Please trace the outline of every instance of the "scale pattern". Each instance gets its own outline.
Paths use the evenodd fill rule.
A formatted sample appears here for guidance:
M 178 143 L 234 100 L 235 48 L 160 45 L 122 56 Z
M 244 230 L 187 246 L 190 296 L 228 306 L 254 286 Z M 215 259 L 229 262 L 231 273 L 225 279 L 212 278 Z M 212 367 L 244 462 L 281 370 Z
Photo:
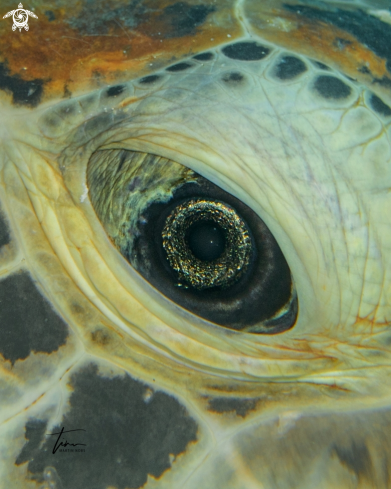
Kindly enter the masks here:
M 141 40 L 134 58 L 118 73 L 119 58 L 107 65 L 107 53 L 73 74 L 64 99 L 66 72 L 46 81 L 40 72 L 31 81 L 11 73 L 16 63 L 9 57 L 0 77 L 2 124 L 0 131 L 0 431 L 0 487 L 101 489 L 134 487 L 169 489 L 312 488 L 320 482 L 324 488 L 388 488 L 391 483 L 387 469 L 391 456 L 389 394 L 391 294 L 389 212 L 391 196 L 391 102 L 387 83 L 373 83 L 388 78 L 386 58 L 347 30 L 335 50 L 303 43 L 302 32 L 340 40 L 340 28 L 332 23 L 334 9 L 359 8 L 387 25 L 387 3 L 331 2 L 325 10 L 320 2 L 271 3 L 261 9 L 255 1 L 181 4 L 194 21 L 172 31 L 166 17 L 160 23 L 170 50 L 176 48 L 177 57 L 141 58 Z M 194 169 L 252 207 L 269 226 L 287 258 L 299 294 L 299 320 L 293 329 L 281 335 L 255 337 L 215 327 L 177 308 L 149 286 L 114 249 L 90 205 L 85 175 L 90 156 L 99 148 L 118 148 L 155 153 Z M 73 20 L 61 18 L 66 29 L 77 29 L 87 38 L 112 20 L 97 16 L 83 23 L 86 5 L 80 4 Z M 71 442 L 86 443 L 85 452 L 53 452 L 53 435 L 62 428 L 82 429 Z M 371 60 L 367 73 L 357 64 L 356 53 Z M 130 26 L 128 32 L 140 34 L 142 23 Z M 316 25 L 315 12 L 330 22 Z M 159 4 L 168 17 L 173 4 Z M 206 19 L 214 18 L 212 41 Z M 90 74 L 99 65 L 101 78 Z M 198 42 L 189 50 L 190 37 Z

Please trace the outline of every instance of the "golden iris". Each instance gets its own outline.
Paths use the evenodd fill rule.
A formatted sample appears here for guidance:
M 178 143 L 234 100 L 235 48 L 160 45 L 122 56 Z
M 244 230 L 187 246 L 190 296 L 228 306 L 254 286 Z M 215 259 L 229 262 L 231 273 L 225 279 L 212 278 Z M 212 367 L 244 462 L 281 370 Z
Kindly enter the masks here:
M 177 286 L 192 287 L 199 290 L 215 287 L 226 288 L 234 284 L 246 271 L 251 259 L 252 251 L 252 241 L 249 230 L 246 224 L 232 207 L 221 201 L 213 201 L 199 198 L 189 200 L 177 206 L 168 216 L 162 231 L 163 247 L 167 255 L 168 260 L 172 268 L 178 273 L 179 279 Z M 189 233 L 196 223 L 213 223 L 222 231 L 224 247 L 217 258 L 209 260 L 201 259 L 196 256 L 189 245 Z

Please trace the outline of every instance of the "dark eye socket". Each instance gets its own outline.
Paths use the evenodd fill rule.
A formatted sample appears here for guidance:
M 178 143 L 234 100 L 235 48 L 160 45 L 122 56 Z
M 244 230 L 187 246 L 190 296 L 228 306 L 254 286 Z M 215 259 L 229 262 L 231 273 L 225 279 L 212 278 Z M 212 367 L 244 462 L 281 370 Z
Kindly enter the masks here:
M 93 155 L 88 165 L 87 178 L 90 198 L 98 217 L 112 240 L 121 253 L 140 274 L 167 297 L 182 307 L 202 318 L 233 330 L 255 333 L 279 333 L 292 327 L 296 321 L 298 305 L 289 267 L 275 239 L 263 221 L 245 204 L 198 174 L 175 162 L 155 155 L 123 150 L 101 150 Z

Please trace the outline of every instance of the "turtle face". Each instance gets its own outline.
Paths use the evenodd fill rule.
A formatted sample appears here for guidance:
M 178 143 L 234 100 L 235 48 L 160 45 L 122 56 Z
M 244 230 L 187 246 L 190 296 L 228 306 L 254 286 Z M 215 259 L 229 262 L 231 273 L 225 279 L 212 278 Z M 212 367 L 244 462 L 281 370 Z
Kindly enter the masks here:
M 71 82 L 67 64 L 55 80 L 36 75 L 30 81 L 10 71 L 13 61 L 0 74 L 1 101 L 4 121 L 1 128 L 0 315 L 0 438 L 5 449 L 0 474 L 10 487 L 101 488 L 236 488 L 388 487 L 389 428 L 390 298 L 390 137 L 391 109 L 385 48 L 371 45 L 355 22 L 346 23 L 343 42 L 338 19 L 361 15 L 386 37 L 390 26 L 376 15 L 360 10 L 267 2 L 263 7 L 250 1 L 237 5 L 220 4 L 135 2 L 132 18 L 120 1 L 112 11 L 133 23 L 131 36 L 142 35 L 178 47 L 177 60 L 150 48 L 151 64 L 140 56 L 146 40 L 134 45 L 135 55 L 104 72 L 111 43 L 97 61 L 102 76 L 93 78 L 80 63 Z M 55 27 L 76 30 L 84 41 L 98 34 L 113 36 L 111 14 L 82 24 L 88 5 L 80 5 L 72 21 L 64 17 Z M 316 47 L 302 41 L 305 33 L 323 42 Z M 358 53 L 371 59 L 366 72 L 357 61 Z M 67 96 L 59 99 L 59 86 Z

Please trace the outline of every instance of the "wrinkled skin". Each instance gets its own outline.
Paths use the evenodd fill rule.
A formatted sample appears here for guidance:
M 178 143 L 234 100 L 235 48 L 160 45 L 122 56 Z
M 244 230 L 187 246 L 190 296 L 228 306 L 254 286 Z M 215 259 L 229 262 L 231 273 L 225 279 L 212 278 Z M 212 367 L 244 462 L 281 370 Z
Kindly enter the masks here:
M 41 8 L 38 1 L 33 4 L 39 20 L 31 19 L 29 33 L 12 32 L 9 19 L 1 24 L 3 70 L 0 79 L 0 198 L 2 213 L 0 225 L 0 487 L 25 488 L 235 488 L 390 488 L 390 464 L 391 258 L 390 211 L 391 207 L 390 78 L 387 47 L 365 41 L 363 32 L 344 30 L 322 12 L 359 11 L 341 2 L 318 9 L 314 2 L 303 2 L 302 13 L 271 1 L 261 5 L 256 1 L 183 3 L 175 8 L 186 12 L 186 22 L 170 7 L 174 2 L 133 2 L 134 19 L 118 0 L 110 6 L 121 22 L 101 2 Z M 211 324 L 181 309 L 148 284 L 116 250 L 96 215 L 88 194 L 86 171 L 91 154 L 101 148 L 140 151 L 167 157 L 201 174 L 251 207 L 266 223 L 283 251 L 292 273 L 299 300 L 298 320 L 292 329 L 277 335 L 256 335 L 237 332 Z M 270 47 L 270 56 L 252 62 L 225 57 L 219 46 L 249 38 Z M 389 16 L 381 2 L 359 10 L 377 34 L 390 35 Z M 307 70 L 287 80 L 277 79 L 275 65 L 286 53 L 300 57 Z M 60 428 L 86 430 L 66 437 L 69 443 L 85 443 L 85 452 L 53 452 L 53 435 Z M 338 95 L 314 89 L 315 79 L 326 74 L 340 80 Z M 165 72 L 159 83 L 141 87 L 139 77 Z M 188 71 L 167 73 L 164 68 L 182 60 L 192 64 Z M 197 62 L 190 57 L 206 50 L 214 54 L 213 61 Z M 241 81 L 227 82 L 223 77 L 232 71 L 242 75 Z M 312 63 L 311 58 L 329 65 L 327 72 Z M 16 6 L 7 1 L 2 15 Z M 120 84 L 126 87 L 119 93 L 109 89 Z M 37 42 L 50 34 L 51 42 Z

